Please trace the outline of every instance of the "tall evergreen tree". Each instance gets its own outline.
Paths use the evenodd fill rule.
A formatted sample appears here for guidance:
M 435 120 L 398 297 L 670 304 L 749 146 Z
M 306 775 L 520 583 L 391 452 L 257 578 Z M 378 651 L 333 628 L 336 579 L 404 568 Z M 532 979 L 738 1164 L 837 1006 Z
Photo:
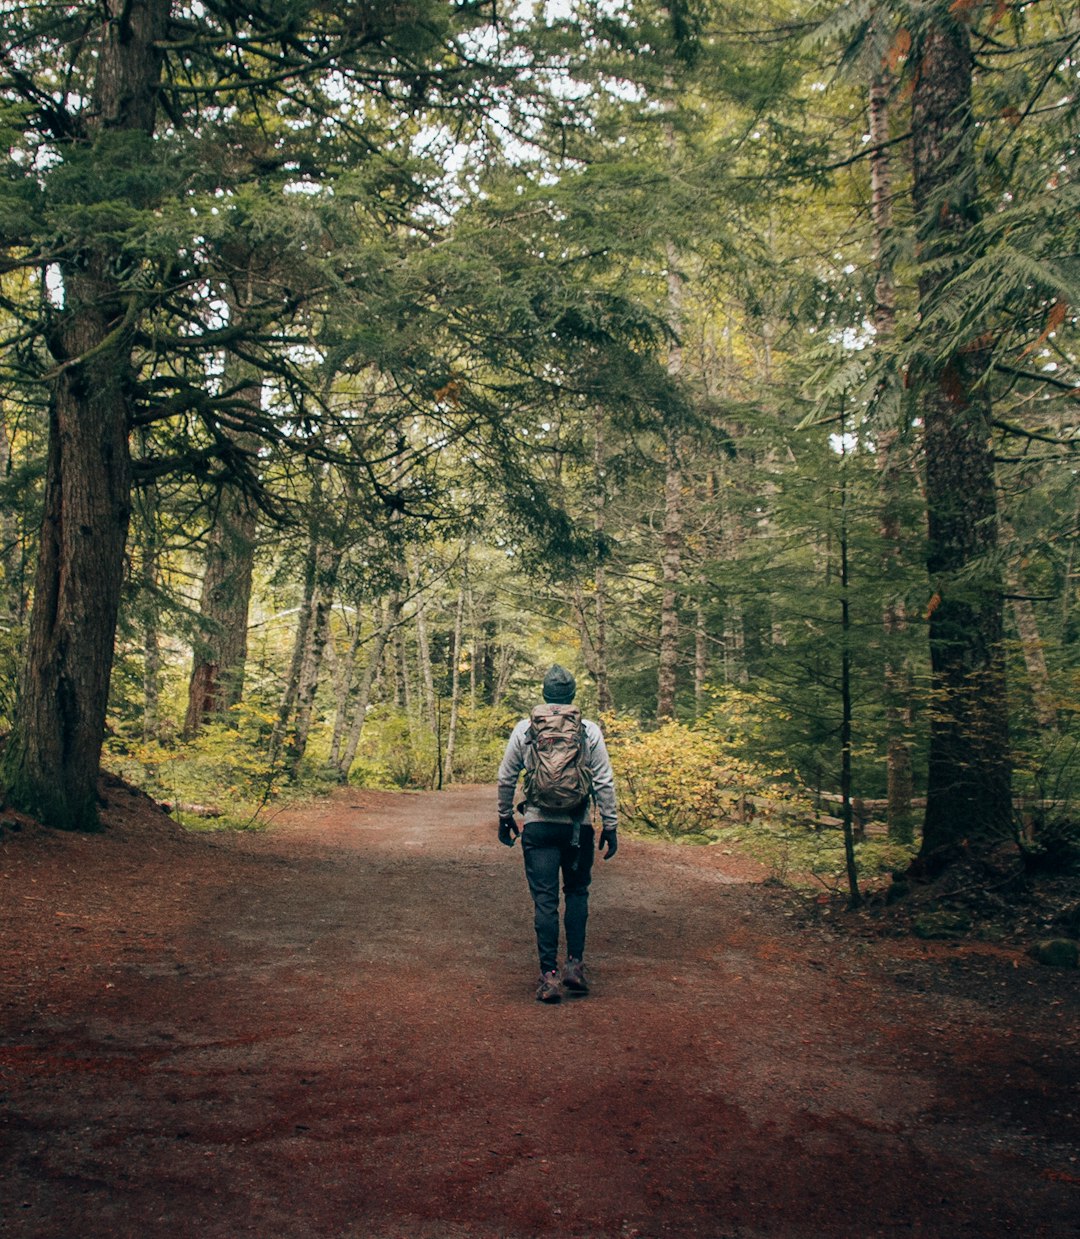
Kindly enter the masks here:
M 928 526 L 928 567 L 933 594 L 928 611 L 932 675 L 927 797 L 920 861 L 931 872 L 968 845 L 993 844 L 1007 836 L 1011 823 L 1010 764 L 1003 636 L 1003 590 L 997 555 L 997 515 L 989 390 L 983 381 L 987 360 L 978 341 L 963 341 L 933 357 L 928 340 L 925 358 L 914 376 L 924 424 Z M 927 318 L 945 292 L 951 271 L 964 259 L 965 245 L 976 220 L 977 194 L 972 107 L 972 57 L 969 28 L 962 12 L 934 5 L 914 35 L 913 58 L 919 69 L 912 100 L 913 188 L 920 262 L 919 293 L 921 312 Z

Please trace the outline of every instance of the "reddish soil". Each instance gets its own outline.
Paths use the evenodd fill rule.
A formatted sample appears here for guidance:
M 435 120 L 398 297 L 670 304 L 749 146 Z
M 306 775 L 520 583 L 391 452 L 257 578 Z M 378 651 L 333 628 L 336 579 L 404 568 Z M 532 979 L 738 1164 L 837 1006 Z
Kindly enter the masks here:
M 589 946 L 593 994 L 555 1007 L 534 1002 L 535 954 L 520 852 L 498 846 L 490 788 L 412 795 L 347 791 L 282 816 L 264 833 L 185 833 L 140 796 L 110 785 L 107 832 L 93 837 L 9 827 L 0 844 L 0 1067 L 0 1234 L 11 1239 L 180 1238 L 513 1239 L 571 1236 L 611 1239 L 868 1236 L 1074 1236 L 1080 1234 L 1080 1106 L 1076 1092 L 1080 974 L 1039 967 L 1018 950 L 838 936 L 810 920 L 743 862 L 720 851 L 624 840 L 615 860 L 597 863 Z

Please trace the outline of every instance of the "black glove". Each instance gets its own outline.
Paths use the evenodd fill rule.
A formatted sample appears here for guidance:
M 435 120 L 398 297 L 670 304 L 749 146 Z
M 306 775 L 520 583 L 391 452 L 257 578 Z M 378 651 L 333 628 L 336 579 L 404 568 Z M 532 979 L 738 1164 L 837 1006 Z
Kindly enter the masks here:
M 498 836 L 499 842 L 507 846 L 512 847 L 517 837 L 520 833 L 520 829 L 512 815 L 499 816 Z
M 606 861 L 616 854 L 618 847 L 617 831 L 615 827 L 603 829 L 600 836 L 599 845 L 603 852 L 603 857 Z

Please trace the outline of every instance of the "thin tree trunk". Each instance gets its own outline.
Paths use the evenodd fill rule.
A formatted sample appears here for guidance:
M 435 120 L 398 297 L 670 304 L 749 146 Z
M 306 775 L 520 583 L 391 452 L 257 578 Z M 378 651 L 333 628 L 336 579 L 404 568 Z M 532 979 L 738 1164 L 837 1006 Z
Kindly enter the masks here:
M 51 396 L 43 519 L 31 619 L 14 726 L 3 756 L 2 780 L 10 803 L 54 826 L 89 829 L 97 826 L 97 785 L 130 514 L 131 471 L 128 434 L 132 419 L 134 302 L 117 288 L 111 249 L 102 244 L 63 261 L 64 303 L 49 342 L 58 364 Z M 104 0 L 93 99 L 84 113 L 80 157 L 102 132 L 151 135 L 154 127 L 162 58 L 160 50 L 169 19 L 170 0 Z
M 269 745 L 269 755 L 271 766 L 275 763 L 283 745 L 286 731 L 293 716 L 299 691 L 300 676 L 310 631 L 315 590 L 318 543 L 317 537 L 313 532 L 309 537 L 304 560 L 304 585 L 303 594 L 298 612 L 291 659 L 278 708 L 277 716 Z
M 744 616 L 741 599 L 738 594 L 730 593 L 724 600 L 723 647 L 724 679 L 726 684 L 747 683 L 749 676 L 746 657 L 746 637 Z M 720 538 L 721 554 L 726 562 L 736 562 L 741 539 L 737 515 L 730 508 L 726 501 L 726 486 L 721 486 L 721 517 L 722 525 Z
M 496 673 L 492 696 L 492 705 L 496 707 L 500 705 L 508 690 L 516 660 L 516 654 L 512 647 L 506 641 L 499 645 L 497 658 Z
M 703 606 L 698 605 L 696 612 L 695 635 L 695 679 L 694 683 L 695 699 L 695 717 L 700 719 L 706 710 L 705 694 L 709 683 L 709 671 L 710 661 L 708 649 L 709 639 Z
M 354 761 L 370 704 L 371 692 L 386 646 L 399 619 L 403 605 L 403 599 L 396 591 L 390 598 L 375 636 L 371 652 L 356 696 L 353 719 L 343 751 L 337 765 L 338 777 L 343 782 L 347 781 L 350 768 Z
M 475 595 L 470 587 L 468 594 L 467 614 L 469 631 L 471 635 L 471 656 L 469 662 L 469 682 L 470 708 L 474 716 L 479 703 L 479 675 L 478 668 L 482 640 L 480 628 L 477 622 Z
M 451 710 L 448 726 L 444 772 L 444 778 L 447 783 L 453 783 L 454 759 L 459 717 L 461 684 L 460 665 L 464 617 L 465 589 L 463 585 L 459 590 L 456 606 L 453 638 L 451 684 Z
M 336 585 L 338 559 L 336 549 L 328 545 L 320 548 L 316 561 L 316 578 L 297 686 L 296 718 L 288 750 L 288 765 L 291 772 L 295 773 L 305 753 L 314 716 L 314 708 L 324 656 L 330 633 L 330 619 Z
M 661 564 L 662 582 L 658 681 L 657 718 L 672 718 L 675 713 L 679 648 L 679 619 L 678 608 L 682 558 L 683 522 L 682 495 L 682 471 L 674 433 L 669 435 L 666 463 L 664 519 Z
M 889 102 L 892 86 L 892 77 L 886 70 L 880 69 L 873 74 L 869 91 L 869 123 L 872 154 L 870 161 L 871 187 L 871 208 L 873 224 L 872 256 L 877 274 L 875 285 L 874 326 L 879 339 L 891 337 L 895 326 L 895 284 L 889 252 L 890 234 L 892 223 L 892 174 L 889 147 Z
M 913 685 L 910 666 L 898 649 L 908 624 L 903 599 L 896 595 L 888 597 L 883 612 L 885 658 L 884 671 L 884 692 L 886 719 L 887 823 L 889 837 L 908 844 L 914 839 L 913 790 L 913 766 L 909 741 Z M 871 199 L 873 227 L 873 259 L 876 269 L 874 320 L 875 334 L 879 347 L 886 345 L 895 332 L 895 285 L 889 251 L 892 216 L 892 174 L 889 147 L 889 101 L 893 77 L 880 66 L 872 76 L 869 92 Z M 879 434 L 877 458 L 880 470 L 882 498 L 881 528 L 885 579 L 896 576 L 903 563 L 902 522 L 900 517 L 905 474 L 899 465 L 900 439 L 896 427 L 888 427 Z
M 340 660 L 335 677 L 335 720 L 327 766 L 332 770 L 338 770 L 341 763 L 341 755 L 349 724 L 349 708 L 355 678 L 357 655 L 361 643 L 363 622 L 360 608 L 357 607 L 353 632 L 346 657 Z
M 394 641 L 395 657 L 398 664 L 398 675 L 402 688 L 402 704 L 405 716 L 412 720 L 414 707 L 412 679 L 409 673 L 408 650 L 405 630 L 400 624 L 395 630 Z
M 574 593 L 583 658 L 590 676 L 596 686 L 598 712 L 603 713 L 610 711 L 613 705 L 607 663 L 607 643 L 605 542 L 607 493 L 603 411 L 597 407 L 594 412 L 593 465 L 594 558 L 593 593 L 590 625 L 590 611 L 584 590 L 576 583 Z
M 254 507 L 247 496 L 228 484 L 222 491 L 219 508 L 208 544 L 200 607 L 203 632 L 195 647 L 184 730 L 186 736 L 194 736 L 209 719 L 225 720 L 231 708 L 242 700 L 247 650 L 247 626 L 252 586 L 257 522 Z
M 677 433 L 670 428 L 666 433 L 664 507 L 661 558 L 662 581 L 658 671 L 657 717 L 661 719 L 674 717 L 676 703 L 679 642 L 679 621 L 678 608 L 683 542 L 682 466 Z M 668 312 L 669 322 L 677 340 L 683 317 L 683 286 L 675 246 L 668 242 Z M 674 342 L 670 347 L 667 368 L 670 376 L 678 380 L 683 370 L 682 346 Z
M 158 600 L 161 564 L 161 538 L 159 528 L 159 494 L 156 484 L 145 488 L 142 493 L 143 512 L 141 557 L 139 571 L 141 591 L 140 605 L 143 646 L 143 699 L 142 737 L 145 743 L 157 738 L 160 724 L 159 711 L 163 662 L 160 638 L 160 606 Z
M 899 649 L 907 627 L 906 609 L 902 595 L 894 594 L 887 597 L 883 613 L 885 659 L 884 666 L 884 697 L 886 718 L 887 807 L 886 816 L 889 837 L 908 844 L 914 837 L 915 822 L 912 806 L 913 790 L 913 765 L 909 740 L 912 723 L 913 678 L 909 662 Z M 881 519 L 885 582 L 898 575 L 902 567 L 903 553 L 900 513 L 906 472 L 899 465 L 900 442 L 894 431 L 881 435 L 878 452 L 883 497 Z
M 257 511 L 254 502 L 236 483 L 223 483 L 207 547 L 200 605 L 201 634 L 195 643 L 184 729 L 185 736 L 194 736 L 208 720 L 226 720 L 230 710 L 242 700 L 246 664 L 248 623 L 256 547 Z M 237 387 L 236 399 L 257 412 L 261 409 L 261 383 L 244 363 L 231 358 L 226 361 L 226 387 Z M 254 436 L 241 433 L 235 436 L 242 450 L 254 450 Z M 243 308 L 235 304 L 231 307 L 234 319 L 243 315 Z
M 924 420 L 928 522 L 928 565 L 933 593 L 929 613 L 932 694 L 926 815 L 918 868 L 931 874 L 967 852 L 978 854 L 1008 836 L 1011 824 L 1011 780 L 1003 641 L 1003 592 L 996 564 L 997 535 L 995 480 L 990 438 L 991 404 L 985 388 L 977 383 L 987 360 L 974 344 L 937 363 L 927 363 L 915 377 Z M 922 32 L 916 58 L 920 71 L 913 98 L 913 187 L 922 267 L 919 279 L 920 310 L 924 319 L 933 312 L 948 280 L 952 262 L 957 261 L 973 222 L 974 156 L 971 108 L 972 60 L 968 28 L 959 17 L 942 15 Z
M 607 658 L 607 622 L 605 550 L 607 495 L 607 453 L 603 410 L 598 407 L 594 409 L 594 432 L 593 459 L 595 499 L 594 532 L 596 540 L 596 558 L 594 572 L 594 624 L 591 642 L 594 660 L 593 673 L 597 691 L 597 707 L 600 714 L 611 711 L 614 703 L 611 691 Z
M 422 591 L 416 590 L 415 624 L 417 641 L 417 651 L 426 723 L 433 735 L 437 734 L 438 726 L 435 688 L 426 621 L 426 610 Z
M 840 430 L 842 479 L 841 484 L 840 558 L 841 616 L 841 792 L 845 863 L 849 888 L 848 907 L 855 908 L 861 905 L 862 899 L 858 884 L 854 840 L 852 793 L 853 700 L 851 677 L 851 636 L 849 552 L 848 537 L 848 485 L 847 478 L 844 416 L 841 410 Z
M 1034 607 L 1030 599 L 1024 596 L 1024 584 L 1014 563 L 1006 567 L 1006 579 L 1010 594 L 1009 602 L 1020 643 L 1028 680 L 1036 722 L 1040 729 L 1051 734 L 1057 733 L 1059 724 L 1056 704 Z M 1003 544 L 1007 550 L 1016 544 L 1015 532 L 1009 523 L 1001 520 L 1000 536 Z
M 21 624 L 24 618 L 25 593 L 21 560 L 21 539 L 14 505 L 4 507 L 0 514 L 0 572 L 3 576 L 3 597 L 6 603 L 7 614 L 14 623 Z M 8 481 L 12 465 L 11 442 L 3 401 L 0 397 L 0 481 Z
M 1038 622 L 1032 602 L 1027 598 L 1013 596 L 1010 601 L 1014 621 L 1020 641 L 1036 722 L 1041 729 L 1049 733 L 1056 733 L 1058 729 L 1058 716 L 1043 644 L 1039 630 Z

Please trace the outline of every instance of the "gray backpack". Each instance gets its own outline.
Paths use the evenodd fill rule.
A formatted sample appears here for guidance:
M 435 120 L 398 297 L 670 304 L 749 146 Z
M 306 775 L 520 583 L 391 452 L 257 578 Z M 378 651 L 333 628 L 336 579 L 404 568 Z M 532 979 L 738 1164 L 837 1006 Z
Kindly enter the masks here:
M 525 774 L 524 786 L 526 804 L 532 807 L 566 813 L 580 810 L 592 792 L 592 775 L 586 764 L 585 732 L 581 713 L 577 706 L 568 704 L 543 704 L 533 708 L 530 715 L 530 724 L 526 737 Z

